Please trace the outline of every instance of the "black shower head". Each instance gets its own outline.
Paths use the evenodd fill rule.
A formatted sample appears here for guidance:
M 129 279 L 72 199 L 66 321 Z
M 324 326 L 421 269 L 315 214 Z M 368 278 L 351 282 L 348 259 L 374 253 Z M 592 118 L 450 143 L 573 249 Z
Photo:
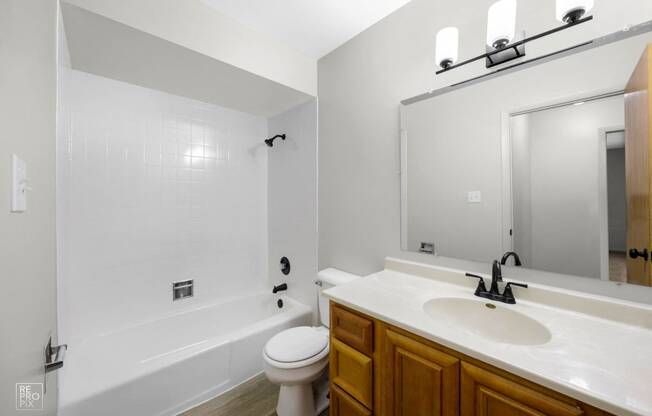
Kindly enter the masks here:
M 273 143 L 277 138 L 281 138 L 283 140 L 287 139 L 285 134 L 280 134 L 282 135 L 277 135 L 269 139 L 266 139 L 265 142 L 266 143 L 268 147 L 273 147 Z

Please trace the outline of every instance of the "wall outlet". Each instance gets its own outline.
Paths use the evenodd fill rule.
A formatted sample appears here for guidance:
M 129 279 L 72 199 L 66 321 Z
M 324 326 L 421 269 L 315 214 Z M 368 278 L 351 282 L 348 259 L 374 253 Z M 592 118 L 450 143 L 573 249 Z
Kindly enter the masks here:
M 481 203 L 482 201 L 482 195 L 481 191 L 469 191 L 467 195 L 467 202 L 470 203 Z

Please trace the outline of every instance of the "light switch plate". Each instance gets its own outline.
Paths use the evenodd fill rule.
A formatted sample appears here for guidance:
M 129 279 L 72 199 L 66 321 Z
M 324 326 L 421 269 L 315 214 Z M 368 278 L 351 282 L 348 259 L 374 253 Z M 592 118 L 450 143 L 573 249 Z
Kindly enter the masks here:
M 470 191 L 468 192 L 467 201 L 469 203 L 481 203 L 482 201 L 482 195 L 481 191 Z
M 28 189 L 27 182 L 27 167 L 25 162 L 16 155 L 12 155 L 12 188 L 11 211 L 14 212 L 24 212 L 27 208 L 27 198 L 26 194 Z

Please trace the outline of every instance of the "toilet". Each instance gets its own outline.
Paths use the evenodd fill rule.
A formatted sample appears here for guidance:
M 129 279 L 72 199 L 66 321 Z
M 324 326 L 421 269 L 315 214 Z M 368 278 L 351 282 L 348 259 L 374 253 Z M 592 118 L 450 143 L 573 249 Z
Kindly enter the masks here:
M 327 369 L 329 358 L 329 300 L 321 294 L 325 289 L 350 282 L 359 277 L 345 272 L 330 268 L 319 272 L 317 283 L 320 287 L 318 308 L 321 327 L 310 327 L 306 326 L 287 329 L 279 333 L 270 339 L 265 346 L 263 353 L 265 374 L 270 381 L 281 386 L 277 407 L 277 416 L 311 416 L 320 414 L 328 405 L 328 390 Z

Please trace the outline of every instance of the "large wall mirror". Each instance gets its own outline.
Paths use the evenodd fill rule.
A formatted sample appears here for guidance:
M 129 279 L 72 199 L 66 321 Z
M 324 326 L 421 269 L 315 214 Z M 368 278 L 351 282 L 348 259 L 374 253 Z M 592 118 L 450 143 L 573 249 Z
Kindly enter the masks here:
M 525 268 L 610 281 L 652 286 L 651 227 L 650 160 L 652 153 L 648 124 L 650 111 L 646 93 L 636 86 L 635 69 L 645 63 L 640 60 L 652 41 L 652 33 L 646 29 L 634 36 L 614 34 L 609 42 L 507 74 L 405 102 L 401 109 L 402 246 L 404 250 L 475 261 L 490 262 L 496 259 Z

